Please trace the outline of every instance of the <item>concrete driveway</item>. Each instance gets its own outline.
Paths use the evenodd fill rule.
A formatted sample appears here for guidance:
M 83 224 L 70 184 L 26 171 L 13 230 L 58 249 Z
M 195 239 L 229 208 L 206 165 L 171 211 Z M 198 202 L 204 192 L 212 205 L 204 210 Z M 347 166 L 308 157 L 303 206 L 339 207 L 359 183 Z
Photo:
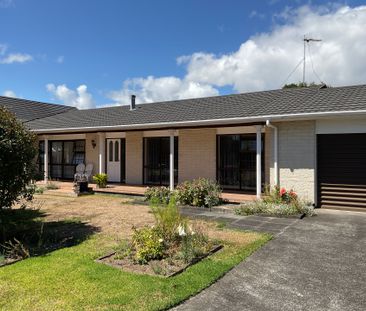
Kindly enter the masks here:
M 228 273 L 220 280 L 199 294 L 180 305 L 175 310 L 315 310 L 366 310 L 366 213 L 349 212 L 329 210 L 318 210 L 318 216 L 301 220 L 289 219 L 282 223 L 280 218 L 271 228 L 265 219 L 259 225 L 257 218 L 246 218 L 242 219 L 243 226 L 240 225 L 240 219 L 227 217 L 232 226 L 244 227 L 271 232 L 275 235 L 274 239 Z

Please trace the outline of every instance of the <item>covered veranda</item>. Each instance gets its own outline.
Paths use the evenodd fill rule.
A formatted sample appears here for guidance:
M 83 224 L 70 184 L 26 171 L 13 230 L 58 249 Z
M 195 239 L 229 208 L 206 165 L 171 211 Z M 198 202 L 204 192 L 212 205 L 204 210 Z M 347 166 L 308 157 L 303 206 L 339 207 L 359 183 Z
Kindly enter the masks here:
M 259 124 L 249 124 L 195 128 L 180 128 L 160 130 L 137 130 L 114 132 L 103 132 L 66 134 L 60 135 L 53 133 L 49 135 L 45 134 L 39 136 L 39 140 L 43 145 L 43 149 L 49 152 L 43 152 L 42 163 L 40 168 L 44 175 L 44 181 L 53 180 L 64 180 L 53 176 L 55 168 L 60 168 L 59 164 L 53 166 L 55 159 L 59 158 L 62 163 L 66 162 L 65 153 L 72 162 L 75 157 L 65 152 L 57 153 L 59 146 L 68 146 L 73 138 L 75 142 L 74 149 L 83 142 L 84 154 L 80 153 L 86 163 L 94 162 L 94 173 L 107 173 L 110 182 L 107 188 L 97 190 L 105 192 L 141 195 L 145 190 L 147 186 L 158 185 L 150 183 L 147 175 L 153 170 L 144 162 L 149 160 L 150 154 L 156 143 L 164 144 L 164 163 L 158 162 L 161 180 L 163 170 L 164 184 L 160 181 L 160 185 L 168 185 L 172 191 L 176 184 L 191 179 L 202 177 L 218 180 L 225 190 L 223 197 L 233 202 L 256 198 L 260 198 L 264 183 L 268 182 L 264 176 L 265 161 L 263 157 L 264 136 L 272 125 L 268 122 Z M 239 162 L 250 161 L 250 172 L 245 177 L 250 180 L 250 190 L 239 188 L 226 188 L 220 174 L 230 174 L 229 178 L 226 177 L 226 181 L 236 174 L 242 175 L 242 171 L 227 164 L 223 169 L 219 167 L 220 149 L 219 151 L 220 138 L 229 138 L 229 143 L 242 136 L 246 141 L 239 140 L 239 145 L 250 145 L 250 156 L 246 152 L 238 154 Z M 277 184 L 277 132 L 275 127 L 273 145 L 274 163 L 274 179 Z M 116 171 L 118 176 L 116 180 L 111 179 Z M 62 168 L 63 172 L 70 168 L 70 166 Z M 64 139 L 62 145 L 59 139 Z

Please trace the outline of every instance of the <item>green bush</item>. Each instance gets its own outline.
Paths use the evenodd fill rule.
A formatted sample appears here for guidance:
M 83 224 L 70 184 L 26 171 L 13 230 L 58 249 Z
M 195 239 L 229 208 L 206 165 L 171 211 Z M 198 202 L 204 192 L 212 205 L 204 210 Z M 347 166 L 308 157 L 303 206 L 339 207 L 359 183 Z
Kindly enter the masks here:
M 132 243 L 132 247 L 135 251 L 133 259 L 137 262 L 141 264 L 146 264 L 151 260 L 162 259 L 164 252 L 164 241 L 161 235 L 161 229 L 154 227 L 143 227 L 145 228 L 138 229 L 134 228 L 133 230 Z
M 221 203 L 221 198 L 220 200 L 222 190 L 218 184 L 214 181 L 205 178 L 201 178 L 191 181 L 186 181 L 179 184 L 173 192 L 167 187 L 148 187 L 145 192 L 145 200 L 150 201 L 154 200 L 159 203 L 166 204 L 170 201 L 173 196 L 178 204 L 183 205 L 188 205 L 202 207 L 210 207 L 218 205 Z
M 146 201 L 153 201 L 156 203 L 168 204 L 172 195 L 172 193 L 168 187 L 167 187 L 161 186 L 163 187 L 148 187 L 145 191 L 144 195 Z
M 191 181 L 187 181 L 180 184 L 176 187 L 175 194 L 178 203 L 184 205 L 189 205 L 201 207 L 210 207 L 215 206 L 220 204 L 220 198 L 222 190 L 218 184 L 214 181 L 205 178 L 201 178 Z
M 21 122 L 16 119 L 14 115 L 4 108 L 0 106 L 0 194 L 0 209 L 12 207 L 13 204 L 21 199 L 31 200 L 34 192 L 32 188 L 27 187 L 35 175 L 35 158 L 37 154 L 36 141 L 36 136 L 27 129 Z
M 105 188 L 107 185 L 108 175 L 104 173 L 99 173 L 93 176 L 93 180 L 97 185 L 100 188 Z
M 204 225 L 200 225 L 196 224 L 193 228 L 188 225 L 187 219 L 182 216 L 177 208 L 175 200 L 173 196 L 168 204 L 162 204 L 156 201 L 151 203 L 151 207 L 155 218 L 155 225 L 151 227 L 144 227 L 140 229 L 133 228 L 133 234 L 131 243 L 121 243 L 116 249 L 116 258 L 128 258 L 139 264 L 146 264 L 153 260 L 167 259 L 168 260 L 178 259 L 188 263 L 209 251 L 212 247 L 212 242 L 208 240 L 208 236 L 204 231 Z M 161 270 L 155 262 L 156 273 Z
M 151 206 L 155 219 L 156 223 L 156 227 L 161 233 L 162 238 L 163 238 L 165 243 L 174 244 L 179 238 L 179 227 L 186 227 L 186 223 L 187 223 L 186 219 L 182 217 L 180 213 L 176 204 L 176 200 L 173 196 L 168 204 L 161 204 L 158 202 L 152 202 Z

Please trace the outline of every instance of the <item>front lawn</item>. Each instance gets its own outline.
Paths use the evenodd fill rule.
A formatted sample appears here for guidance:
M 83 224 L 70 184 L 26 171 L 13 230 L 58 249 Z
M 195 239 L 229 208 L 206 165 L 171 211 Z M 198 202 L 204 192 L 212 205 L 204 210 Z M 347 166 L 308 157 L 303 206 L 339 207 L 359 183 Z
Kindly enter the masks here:
M 161 310 L 173 306 L 204 289 L 265 243 L 271 237 L 262 234 L 227 230 L 216 224 L 207 224 L 210 235 L 222 241 L 224 248 L 217 253 L 190 267 L 183 273 L 171 278 L 133 274 L 98 263 L 93 260 L 105 254 L 116 246 L 122 239 L 130 237 L 133 225 L 138 227 L 153 223 L 153 218 L 147 206 L 130 204 L 129 199 L 116 196 L 99 195 L 75 198 L 43 194 L 35 199 L 43 204 L 41 208 L 46 214 L 43 221 L 55 223 L 59 221 L 86 225 L 98 229 L 86 239 L 81 240 L 73 246 L 59 249 L 37 257 L 32 257 L 14 264 L 0 268 L 0 310 Z

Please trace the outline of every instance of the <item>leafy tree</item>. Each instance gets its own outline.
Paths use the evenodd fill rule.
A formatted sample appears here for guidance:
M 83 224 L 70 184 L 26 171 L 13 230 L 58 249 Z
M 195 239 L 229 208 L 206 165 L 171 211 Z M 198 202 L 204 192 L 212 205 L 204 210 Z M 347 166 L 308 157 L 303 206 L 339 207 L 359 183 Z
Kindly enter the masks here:
M 35 171 L 35 158 L 37 154 L 36 141 L 36 136 L 27 129 L 21 122 L 17 120 L 13 114 L 6 109 L 0 106 L 0 210 L 4 208 L 10 208 L 13 204 L 21 199 L 32 200 L 32 190 L 28 186 L 34 175 Z

